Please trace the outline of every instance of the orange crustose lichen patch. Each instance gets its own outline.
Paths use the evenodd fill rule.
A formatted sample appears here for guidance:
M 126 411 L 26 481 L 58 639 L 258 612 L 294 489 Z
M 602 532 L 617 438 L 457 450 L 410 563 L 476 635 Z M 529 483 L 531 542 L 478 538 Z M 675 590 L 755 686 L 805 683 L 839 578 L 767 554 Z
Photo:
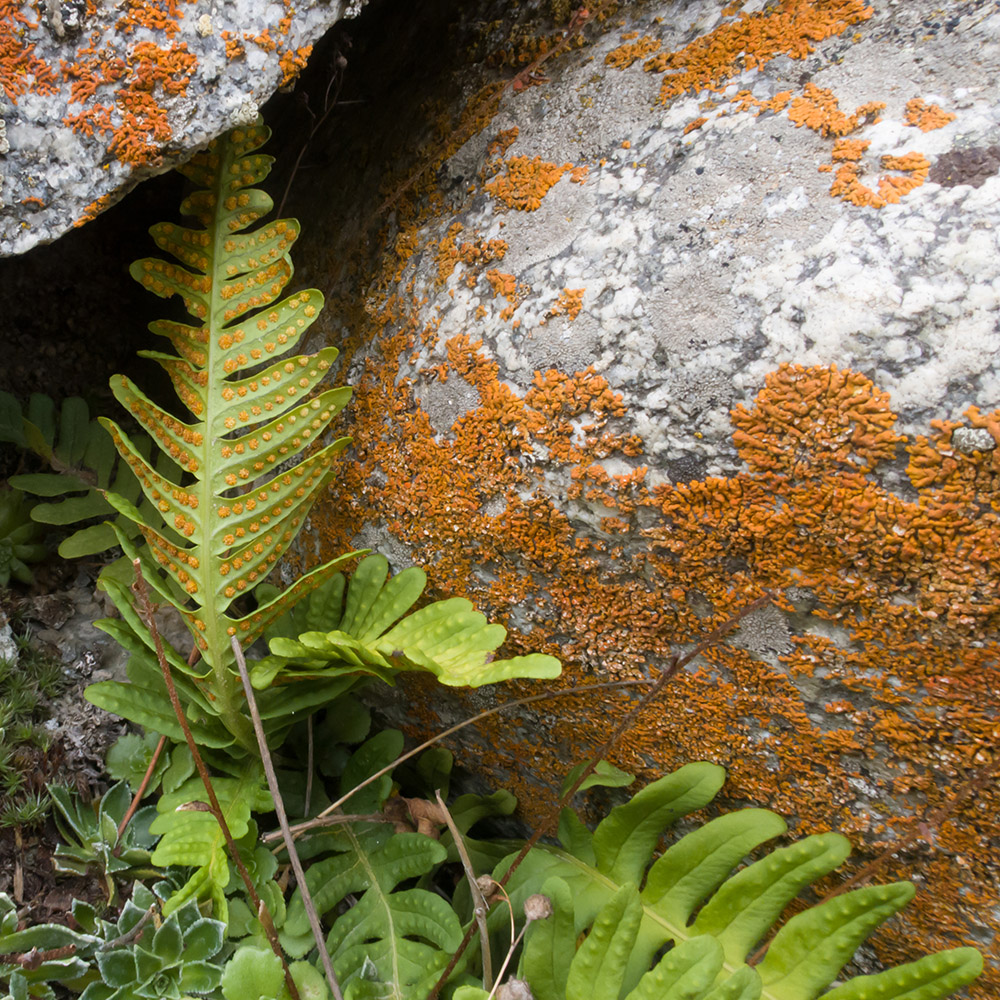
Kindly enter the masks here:
M 741 71 L 761 67 L 780 54 L 801 60 L 813 52 L 815 43 L 844 32 L 849 27 L 871 17 L 874 10 L 858 0 L 785 0 L 772 7 L 749 14 L 741 10 L 736 11 L 736 19 L 724 21 L 707 34 L 696 39 L 677 51 L 659 53 L 646 61 L 643 68 L 648 72 L 665 73 L 659 99 L 664 103 L 684 93 L 709 89 L 720 90 L 727 79 Z
M 0 77 L 5 95 L 13 102 L 30 88 L 37 94 L 52 94 L 58 91 L 58 79 L 50 67 L 35 55 L 33 44 L 24 40 L 27 30 L 38 28 L 38 23 L 30 19 L 25 12 L 28 6 L 18 0 L 0 0 Z
M 706 117 L 700 117 L 693 120 L 686 125 L 683 130 L 683 134 L 687 135 L 691 132 L 701 128 L 709 119 Z
M 282 52 L 279 59 L 279 64 L 283 73 L 281 85 L 286 87 L 305 67 L 312 50 L 312 45 L 308 45 L 295 50 L 287 49 Z
M 157 90 L 172 97 L 185 94 L 197 58 L 187 50 L 187 43 L 174 43 L 167 49 L 146 40 L 133 44 L 125 60 L 106 60 L 95 50 L 96 38 L 92 38 L 90 44 L 78 50 L 77 62 L 63 65 L 64 78 L 73 80 L 71 95 L 74 101 L 90 104 L 83 112 L 63 118 L 63 123 L 88 136 L 109 134 L 108 149 L 122 162 L 138 167 L 156 161 L 160 147 L 173 136 L 165 111 L 156 98 Z M 122 86 L 113 94 L 111 105 L 90 101 L 97 88 L 106 84 Z
M 782 610 L 804 600 L 817 629 L 794 625 L 768 662 L 733 644 L 716 647 L 666 691 L 662 705 L 643 714 L 615 762 L 650 777 L 686 759 L 712 759 L 729 767 L 731 796 L 763 802 L 796 819 L 801 831 L 840 828 L 873 848 L 908 827 L 911 810 L 937 806 L 975 769 L 998 752 L 1000 578 L 993 567 L 1000 544 L 1000 449 L 966 454 L 955 449 L 956 424 L 938 424 L 931 435 L 910 440 L 898 432 L 887 394 L 860 373 L 829 367 L 783 366 L 769 377 L 754 403 L 733 410 L 734 441 L 747 471 L 683 484 L 646 485 L 641 441 L 630 434 L 623 398 L 596 372 L 539 372 L 523 394 L 501 379 L 497 363 L 469 336 L 448 340 L 446 371 L 476 388 L 479 402 L 449 428 L 434 427 L 414 400 L 412 379 L 399 377 L 399 362 L 423 334 L 420 305 L 393 296 L 368 320 L 383 332 L 356 392 L 354 459 L 345 461 L 331 504 L 317 514 L 331 551 L 349 547 L 358 528 L 372 520 L 409 547 L 444 592 L 470 595 L 501 620 L 515 614 L 529 632 L 510 636 L 511 651 L 542 650 L 563 656 L 566 686 L 590 674 L 622 679 L 656 671 L 677 645 L 705 635 L 737 607 L 769 587 Z M 990 785 L 935 833 L 938 849 L 927 862 L 909 855 L 891 865 L 886 877 L 920 870 L 935 883 L 877 943 L 885 961 L 911 957 L 914 934 L 922 949 L 956 943 L 986 930 L 978 917 L 1000 903 L 992 871 L 998 862 L 1000 792 Z M 479 737 L 497 774 L 519 794 L 530 819 L 546 807 L 521 765 L 525 740 L 537 747 L 537 724 L 527 717 L 484 722 Z M 559 702 L 547 730 L 551 744 L 578 758 L 602 743 L 608 722 L 628 709 L 627 697 L 607 694 L 600 709 L 575 699 Z M 859 808 L 854 779 L 884 773 L 888 800 L 877 812 Z M 899 496 L 878 478 L 904 451 L 909 453 L 914 499 Z M 432 691 L 409 688 L 417 730 L 437 727 Z M 969 411 L 965 420 L 1000 441 L 1000 413 Z M 558 785 L 563 761 L 542 756 L 537 779 Z M 545 486 L 562 469 L 571 484 L 557 500 Z M 612 475 L 604 461 L 633 463 L 633 473 Z M 966 905 L 968 886 L 976 886 L 977 906 Z M 823 712 L 810 709 L 818 684 Z M 988 972 L 983 999 L 998 985 Z M 760 751 L 760 732 L 769 732 L 766 755 Z
M 940 128 L 957 118 L 954 113 L 946 112 L 936 104 L 926 102 L 920 98 L 912 98 L 906 105 L 904 116 L 904 121 L 909 125 L 914 126 L 925 132 Z
M 585 289 L 564 289 L 546 315 L 552 317 L 565 314 L 570 321 L 575 320 L 581 311 Z
M 573 164 L 567 163 L 560 165 L 543 161 L 540 157 L 517 156 L 505 161 L 503 172 L 485 184 L 485 188 L 495 200 L 508 208 L 524 211 L 533 211 L 540 207 L 541 202 L 551 187 L 558 182 L 564 173 L 573 169 Z
M 840 110 L 839 103 L 831 90 L 817 87 L 810 82 L 805 85 L 803 95 L 792 100 L 788 110 L 788 118 L 798 127 L 805 126 L 826 137 L 833 136 L 844 136 L 854 131 L 864 123 L 879 121 L 878 113 L 886 108 L 883 102 L 868 102 L 856 108 L 850 116 Z
M 661 40 L 648 36 L 643 37 L 635 41 L 630 40 L 629 36 L 623 36 L 624 44 L 608 53 L 605 57 L 605 64 L 617 69 L 626 69 L 639 59 L 644 59 L 661 48 Z M 635 33 L 629 33 L 633 38 Z

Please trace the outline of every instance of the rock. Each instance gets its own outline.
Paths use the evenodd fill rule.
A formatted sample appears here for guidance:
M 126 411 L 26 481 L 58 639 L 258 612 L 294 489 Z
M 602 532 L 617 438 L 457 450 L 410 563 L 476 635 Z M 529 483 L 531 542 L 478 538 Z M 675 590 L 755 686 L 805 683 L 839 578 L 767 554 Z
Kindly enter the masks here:
M 0 256 L 21 253 L 93 218 L 143 179 L 166 170 L 225 129 L 256 118 L 259 108 L 278 86 L 290 85 L 307 61 L 314 42 L 339 20 L 356 14 L 364 0 L 276 0 L 268 5 L 246 0 L 213 5 L 209 14 L 187 0 L 134 0 L 96 5 L 77 0 L 49 0 L 42 6 L 13 5 L 0 22 L 0 148 L 3 182 L 0 191 Z
M 329 296 L 325 334 L 345 350 L 355 448 L 329 504 L 312 515 L 327 556 L 384 535 L 398 562 L 423 564 L 439 592 L 466 594 L 510 627 L 510 649 L 562 655 L 566 684 L 650 677 L 767 588 L 774 601 L 696 661 L 645 711 L 612 758 L 648 779 L 691 759 L 708 758 L 730 769 L 729 796 L 775 808 L 803 830 L 839 828 L 871 855 L 937 809 L 932 848 L 891 859 L 884 878 L 926 871 L 931 885 L 878 947 L 884 961 L 948 943 L 994 943 L 1000 802 L 995 780 L 961 801 L 964 784 L 987 769 L 997 753 L 1000 490 L 1000 329 L 1000 184 L 995 157 L 1000 17 L 964 6 L 946 24 L 927 0 L 898 5 L 815 1 L 772 5 L 651 2 L 600 12 L 567 36 L 522 5 L 512 34 L 485 42 L 486 8 L 465 6 L 454 44 L 459 67 L 436 89 L 386 84 L 357 118 L 346 111 L 296 183 L 291 212 L 306 221 L 295 264 Z M 568 767 L 600 746 L 633 697 L 605 692 L 489 719 L 465 740 L 465 753 L 516 793 L 529 820 L 542 816 Z M 410 684 L 382 709 L 422 734 L 508 696 L 504 691 L 447 698 L 431 685 Z M 974 996 L 994 996 L 1000 981 L 989 972 Z
M 995 360 L 1000 342 L 1000 181 L 995 154 L 1000 17 L 984 5 L 964 4 L 945 19 L 933 4 L 820 0 L 736 6 L 705 1 L 592 5 L 586 21 L 556 2 L 472 3 L 370 8 L 357 22 L 343 102 L 310 144 L 293 179 L 287 212 L 304 220 L 295 281 L 322 288 L 329 306 L 312 329 L 344 350 L 341 377 L 356 388 L 346 428 L 356 442 L 303 544 L 310 561 L 364 544 L 386 549 L 395 569 L 422 564 L 439 594 L 466 594 L 510 629 L 509 650 L 557 653 L 566 665 L 560 685 L 652 678 L 766 589 L 774 599 L 692 663 L 640 717 L 611 758 L 647 780 L 694 758 L 727 766 L 729 804 L 758 803 L 782 812 L 799 832 L 836 828 L 851 836 L 863 860 L 915 828 L 927 840 L 889 860 L 880 878 L 921 877 L 929 887 L 874 945 L 882 962 L 951 944 L 978 942 L 995 962 L 971 993 L 979 1000 L 998 995 L 995 930 L 1000 903 L 1000 793 L 990 771 L 998 746 L 1000 391 Z M 461 754 L 518 795 L 526 822 L 545 815 L 566 770 L 601 746 L 635 696 L 605 691 L 494 716 L 464 737 Z M 421 680 L 372 697 L 413 735 L 431 732 L 515 694 L 491 688 L 453 696 Z M 280 164 L 297 157 L 312 121 L 282 95 L 266 110 Z

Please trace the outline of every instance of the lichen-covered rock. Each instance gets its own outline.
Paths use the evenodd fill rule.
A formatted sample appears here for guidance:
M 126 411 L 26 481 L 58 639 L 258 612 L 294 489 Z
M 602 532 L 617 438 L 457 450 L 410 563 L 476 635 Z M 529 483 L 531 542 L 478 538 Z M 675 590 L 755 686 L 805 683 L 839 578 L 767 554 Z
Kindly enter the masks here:
M 364 0 L 274 0 L 268 3 L 246 0 L 209 5 L 195 0 L 123 0 L 117 4 L 92 0 L 46 0 L 42 3 L 0 0 L 0 256 L 21 253 L 95 217 L 142 179 L 172 166 L 227 127 L 257 118 L 258 108 L 279 85 L 291 82 L 305 64 L 315 41 L 335 22 L 356 12 Z
M 297 260 L 333 299 L 327 333 L 347 350 L 355 445 L 330 504 L 312 519 L 327 552 L 375 542 L 399 566 L 418 560 L 442 590 L 469 594 L 511 626 L 513 647 L 561 654 L 567 683 L 657 675 L 669 658 L 767 588 L 775 599 L 676 681 L 631 731 L 615 762 L 649 776 L 702 757 L 730 768 L 730 795 L 770 805 L 809 830 L 837 827 L 870 852 L 916 828 L 919 846 L 890 861 L 885 873 L 927 883 L 905 922 L 879 940 L 881 954 L 895 958 L 951 942 L 980 942 L 996 957 L 1000 827 L 997 782 L 1000 628 L 1000 276 L 996 85 L 1000 18 L 992 5 L 832 1 L 593 3 L 589 15 L 497 38 L 493 5 L 464 5 L 463 64 L 439 94 L 395 92 L 364 109 L 365 130 L 343 118 L 328 168 L 299 181 L 298 206 L 311 218 Z M 548 807 L 544 787 L 599 744 L 630 701 L 608 694 L 487 721 L 471 743 L 535 818 Z M 456 704 L 411 685 L 407 713 L 433 729 L 489 697 Z M 378 125 L 389 116 L 408 123 L 394 146 Z M 994 997 L 1000 980 L 994 967 L 973 995 Z

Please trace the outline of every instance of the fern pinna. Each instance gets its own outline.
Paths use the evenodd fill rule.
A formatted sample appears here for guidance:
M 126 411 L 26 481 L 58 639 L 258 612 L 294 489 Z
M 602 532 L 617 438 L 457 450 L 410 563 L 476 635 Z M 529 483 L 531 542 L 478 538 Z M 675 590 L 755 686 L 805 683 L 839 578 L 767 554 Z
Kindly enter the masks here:
M 326 577 L 330 564 L 316 569 L 264 607 L 237 618 L 226 613 L 234 600 L 264 578 L 295 536 L 318 493 L 331 475 L 331 458 L 348 443 L 343 438 L 302 457 L 347 402 L 351 390 L 341 387 L 309 395 L 329 370 L 338 352 L 329 346 L 312 355 L 286 356 L 301 340 L 322 309 L 323 295 L 312 288 L 277 301 L 293 272 L 289 251 L 300 230 L 296 220 L 279 220 L 245 231 L 273 207 L 269 195 L 253 187 L 268 174 L 272 158 L 255 152 L 270 135 L 260 123 L 218 139 L 179 170 L 200 188 L 183 201 L 181 212 L 198 220 L 198 229 L 163 222 L 150 230 L 157 245 L 181 263 L 148 257 L 132 264 L 131 273 L 143 286 L 165 299 L 178 294 L 195 324 L 160 319 L 149 326 L 153 333 L 168 339 L 178 354 L 142 352 L 162 366 L 194 420 L 186 423 L 153 402 L 124 375 L 111 380 L 115 396 L 186 473 L 187 483 L 159 475 L 124 431 L 111 420 L 102 421 L 165 523 L 149 524 L 129 502 L 110 494 L 112 505 L 137 523 L 149 549 L 143 557 L 147 579 L 186 619 L 213 677 L 214 708 L 239 744 L 254 746 L 248 722 L 240 710 L 241 691 L 231 669 L 230 635 L 249 645 L 271 621 Z
M 746 809 L 716 818 L 684 835 L 653 861 L 664 827 L 711 802 L 726 777 L 719 766 L 699 761 L 648 785 L 589 832 L 572 810 L 563 810 L 559 831 L 561 846 L 539 845 L 530 852 L 508 885 L 514 911 L 519 912 L 526 896 L 539 891 L 551 897 L 554 917 L 530 926 L 519 971 L 538 1000 L 814 1000 L 822 994 L 823 1000 L 941 1000 L 975 979 L 982 969 L 982 956 L 973 948 L 955 948 L 870 976 L 859 976 L 824 993 L 864 939 L 908 902 L 915 890 L 906 882 L 857 888 L 797 914 L 783 925 L 757 966 L 747 959 L 798 893 L 839 866 L 851 852 L 847 838 L 835 833 L 818 834 L 773 851 L 732 875 L 746 855 L 787 829 L 782 818 L 764 809 Z M 478 1000 L 478 992 L 470 989 L 461 1000 Z M 498 877 L 510 863 L 508 858 L 494 874 Z

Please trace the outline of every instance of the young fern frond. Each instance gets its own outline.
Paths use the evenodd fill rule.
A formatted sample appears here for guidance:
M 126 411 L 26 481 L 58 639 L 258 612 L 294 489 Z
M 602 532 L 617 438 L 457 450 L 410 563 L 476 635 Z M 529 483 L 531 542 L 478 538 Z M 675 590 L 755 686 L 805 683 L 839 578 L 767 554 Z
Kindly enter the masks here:
M 553 900 L 554 917 L 529 927 L 520 970 L 538 1000 L 590 1000 L 594 997 L 633 1000 L 816 1000 L 835 980 L 860 944 L 914 895 L 910 882 L 856 889 L 795 915 L 779 930 L 760 965 L 749 966 L 746 959 L 799 892 L 834 869 L 851 853 L 847 839 L 835 833 L 815 835 L 771 853 L 731 875 L 747 854 L 786 829 L 783 820 L 767 810 L 748 809 L 719 817 L 693 830 L 652 861 L 662 830 L 677 818 L 709 804 L 724 780 L 724 769 L 704 762 L 688 765 L 646 787 L 625 804 L 612 810 L 591 834 L 576 817 L 564 816 L 559 831 L 564 846 L 539 845 L 526 857 L 508 886 L 516 913 L 538 887 Z M 959 947 L 872 976 L 856 978 L 822 995 L 827 1000 L 942 1000 L 977 977 L 983 961 L 976 949 Z M 657 954 L 672 944 L 671 950 L 650 969 Z M 587 939 L 577 948 L 578 935 L 589 928 Z M 497 867 L 499 877 L 511 859 Z

